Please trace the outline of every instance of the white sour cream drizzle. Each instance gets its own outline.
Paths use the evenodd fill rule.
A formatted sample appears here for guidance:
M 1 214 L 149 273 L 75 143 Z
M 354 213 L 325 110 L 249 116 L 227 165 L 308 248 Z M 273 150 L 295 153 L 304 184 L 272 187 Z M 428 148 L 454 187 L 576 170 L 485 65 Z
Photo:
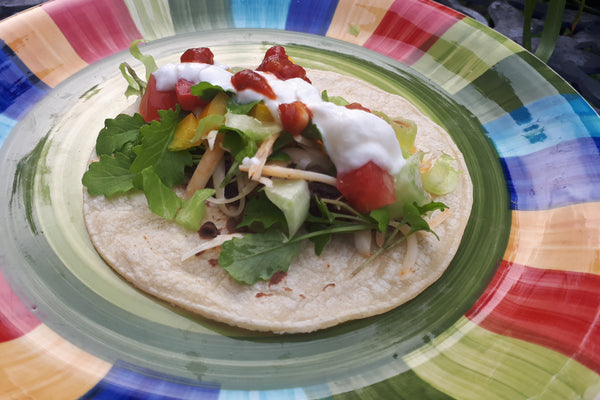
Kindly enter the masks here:
M 278 105 L 301 100 L 313 113 L 312 121 L 321 133 L 326 151 L 340 173 L 351 171 L 371 161 L 395 176 L 405 163 L 399 144 L 392 127 L 382 119 L 366 111 L 348 108 L 323 101 L 318 90 L 312 85 L 300 78 L 281 80 L 272 74 L 256 71 L 266 78 L 276 96 L 273 100 L 249 88 L 236 93 L 236 101 L 243 104 L 262 99 L 273 115 L 278 121 L 279 117 Z M 194 83 L 207 82 L 221 87 L 225 90 L 235 92 L 231 80 L 232 74 L 225 66 L 196 63 L 183 63 L 179 64 L 166 64 L 154 72 L 158 90 L 173 90 L 177 81 L 182 78 Z

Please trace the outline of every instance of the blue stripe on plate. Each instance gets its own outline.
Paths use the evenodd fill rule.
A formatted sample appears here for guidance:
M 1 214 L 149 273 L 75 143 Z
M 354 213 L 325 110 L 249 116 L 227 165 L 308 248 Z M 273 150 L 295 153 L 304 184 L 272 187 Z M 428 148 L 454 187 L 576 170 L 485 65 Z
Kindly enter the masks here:
M 600 120 L 591 107 L 579 95 L 567 94 L 546 97 L 515 110 L 483 125 L 494 143 L 501 157 L 513 157 L 532 153 L 555 146 L 559 143 L 579 138 L 594 137 L 600 137 Z
M 512 208 L 516 210 L 538 210 L 554 208 L 580 203 L 600 201 L 600 137 L 587 137 L 561 143 L 534 153 L 521 156 L 502 158 L 510 191 Z
M 87 400 L 117 400 L 134 399 L 157 400 L 185 400 L 190 399 L 215 400 L 219 399 L 219 385 L 170 376 L 158 372 L 142 368 L 120 361 L 115 364 L 104 378 L 93 388 L 80 399 Z
M 17 121 L 0 114 L 0 147 L 1 147 L 4 141 L 8 136 L 8 135 L 12 129 L 16 124 Z
M 300 2 L 292 2 L 290 6 L 285 29 L 292 31 L 297 31 L 325 36 L 338 4 L 338 0 L 308 0 Z
M 12 50 L 4 41 L 0 40 L 0 46 L 2 50 L 0 53 L 0 94 L 0 111 L 5 117 L 16 120 L 25 113 L 41 98 L 49 91 L 49 87 L 30 71 Z
M 248 391 L 226 390 L 222 390 L 219 395 L 219 400 L 307 400 L 308 398 L 305 393 L 301 388 L 295 388 L 291 389 L 274 390 L 262 391 Z
M 232 10 L 234 23 L 236 28 L 256 28 L 279 29 L 285 29 L 288 12 L 291 0 L 265 0 L 259 1 L 237 0 L 232 0 Z

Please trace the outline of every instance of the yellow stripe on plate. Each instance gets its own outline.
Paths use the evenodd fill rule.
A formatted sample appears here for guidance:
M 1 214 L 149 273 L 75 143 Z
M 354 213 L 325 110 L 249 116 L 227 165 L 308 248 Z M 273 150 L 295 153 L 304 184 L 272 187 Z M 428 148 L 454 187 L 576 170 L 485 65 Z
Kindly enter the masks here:
M 112 365 L 85 352 L 63 339 L 45 325 L 42 324 L 29 333 L 11 341 L 0 343 L 0 399 L 73 399 L 78 398 L 95 386 L 109 371 Z
M 559 208 L 533 211 L 513 211 L 511 231 L 507 248 L 504 259 L 510 262 L 537 268 L 600 274 L 600 202 L 577 204 Z
M 389 8 L 395 2 L 392 0 L 368 1 L 362 0 L 339 0 L 337 7 L 326 36 L 342 40 L 359 45 L 363 45 L 369 38 L 376 29 L 384 17 Z
M 424 380 L 439 390 L 457 399 L 505 399 L 510 400 L 535 398 L 552 400 L 577 399 L 595 399 L 600 392 L 600 376 L 574 360 L 544 347 L 516 339 L 496 334 L 483 328 L 463 317 L 449 329 L 428 344 L 404 357 L 404 361 Z
M 505 37 L 490 29 L 482 29 L 475 25 L 476 21 L 466 18 L 459 21 L 449 28 L 442 36 L 412 67 L 432 79 L 446 90 L 449 94 L 455 94 L 483 74 L 495 64 L 519 51 L 518 46 Z M 486 49 L 483 53 L 480 49 Z
M 0 25 L 0 37 L 16 54 L 23 62 L 36 76 L 50 87 L 54 87 L 74 73 L 87 66 L 87 63 L 80 58 L 57 26 L 47 13 L 40 6 L 3 21 Z

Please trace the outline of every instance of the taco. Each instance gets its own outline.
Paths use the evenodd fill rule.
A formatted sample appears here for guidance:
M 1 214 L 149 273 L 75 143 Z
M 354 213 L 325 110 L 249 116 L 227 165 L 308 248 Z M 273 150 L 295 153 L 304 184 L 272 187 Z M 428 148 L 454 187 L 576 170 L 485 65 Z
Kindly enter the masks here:
M 139 114 L 109 120 L 99 136 L 92 164 L 84 177 L 84 218 L 92 243 L 108 265 L 137 288 L 167 302 L 207 318 L 246 329 L 282 333 L 312 332 L 348 321 L 384 313 L 414 298 L 445 272 L 458 248 L 472 208 L 472 184 L 463 156 L 448 133 L 400 96 L 392 95 L 358 79 L 327 71 L 311 70 L 296 66 L 279 47 L 270 50 L 257 70 L 233 71 L 208 59 L 203 48 L 200 65 L 212 65 L 214 80 L 198 82 L 183 64 L 196 62 L 182 57 L 182 64 L 167 67 L 179 72 L 163 72 L 161 67 L 136 87 L 143 94 Z M 394 144 L 364 136 L 359 144 L 335 143 L 326 129 L 339 135 L 383 123 L 390 127 Z M 330 121 L 324 115 L 335 107 L 376 118 L 357 122 L 343 112 Z M 162 86 L 161 96 L 168 92 L 172 99 L 149 99 L 147 94 L 164 84 L 164 74 L 170 74 L 171 86 Z M 173 87 L 185 79 L 189 99 Z M 247 74 L 244 85 L 235 85 L 240 73 Z M 182 170 L 180 178 L 173 178 L 176 163 Z M 154 137 L 163 144 L 147 144 Z M 168 154 L 156 148 L 170 146 Z M 161 102 L 156 111 L 148 109 Z

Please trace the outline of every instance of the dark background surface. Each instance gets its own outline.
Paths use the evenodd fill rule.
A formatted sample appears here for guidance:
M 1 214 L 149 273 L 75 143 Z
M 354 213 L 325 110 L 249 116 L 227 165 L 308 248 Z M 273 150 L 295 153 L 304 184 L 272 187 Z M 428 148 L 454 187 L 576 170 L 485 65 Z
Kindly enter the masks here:
M 567 1 L 567 9 L 564 14 L 563 19 L 562 33 L 558 40 L 555 51 L 548 62 L 549 66 L 573 86 L 598 112 L 600 108 L 600 7 L 588 7 L 582 15 L 577 17 L 576 1 Z M 437 0 L 438 2 L 469 16 L 501 33 L 518 43 L 522 45 L 522 33 L 524 0 Z M 47 0 L 0 0 L 0 20 L 42 3 Z M 537 36 L 542 32 L 546 10 L 546 3 L 539 0 L 531 23 L 533 36 L 532 45 L 534 51 L 539 40 Z M 594 1 L 588 1 L 589 5 L 598 3 Z

